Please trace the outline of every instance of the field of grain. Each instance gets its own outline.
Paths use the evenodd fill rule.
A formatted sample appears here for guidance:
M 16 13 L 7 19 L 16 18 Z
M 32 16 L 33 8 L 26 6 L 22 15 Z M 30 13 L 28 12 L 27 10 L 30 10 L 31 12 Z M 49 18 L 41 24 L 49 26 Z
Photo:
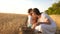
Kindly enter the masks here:
M 18 30 L 21 26 L 24 26 L 27 18 L 27 15 L 17 14 L 10 14 L 0 13 L 0 34 L 18 34 L 19 33 Z M 57 26 L 57 30 L 59 30 L 60 30 L 60 15 L 50 15 L 55 22 L 56 22 Z M 60 32 L 60 31 L 59 31 L 59 32 Z
M 50 15 L 50 16 L 56 23 L 57 27 L 56 34 L 60 34 L 60 15 Z
M 24 15 L 14 14 L 6 14 L 0 13 L 0 34 L 18 34 L 18 28 L 26 23 L 23 23 L 26 21 L 26 17 L 28 16 Z
M 57 28 L 59 31 L 60 29 L 60 15 L 50 15 L 51 18 L 56 22 Z

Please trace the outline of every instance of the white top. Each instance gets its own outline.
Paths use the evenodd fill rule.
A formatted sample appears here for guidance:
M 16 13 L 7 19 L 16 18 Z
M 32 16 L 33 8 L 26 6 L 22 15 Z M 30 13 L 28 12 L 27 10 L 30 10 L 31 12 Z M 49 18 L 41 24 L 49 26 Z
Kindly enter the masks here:
M 42 33 L 43 34 L 55 34 L 56 30 L 56 25 L 52 18 L 47 15 L 46 13 L 42 13 L 41 16 L 42 17 L 38 19 L 38 22 L 43 22 L 44 23 L 46 19 L 50 19 L 49 20 L 51 24 L 52 25 L 42 24 L 41 24 L 35 27 L 35 32 L 41 31 Z
M 43 13 L 42 12 L 41 17 L 38 21 L 43 22 L 45 22 L 46 19 L 50 19 L 49 20 L 51 24 L 51 26 L 55 26 L 56 28 L 56 23 L 55 22 L 50 16 L 45 13 Z
M 32 24 L 32 18 L 29 14 L 28 16 L 28 20 L 27 27 L 31 27 L 32 26 L 31 22 Z

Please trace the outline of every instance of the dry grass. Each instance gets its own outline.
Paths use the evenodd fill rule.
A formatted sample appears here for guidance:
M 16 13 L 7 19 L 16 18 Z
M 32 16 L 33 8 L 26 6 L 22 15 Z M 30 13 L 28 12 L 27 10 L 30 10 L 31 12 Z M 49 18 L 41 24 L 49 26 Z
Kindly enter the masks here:
M 52 19 L 56 22 L 57 28 L 59 31 L 60 29 L 60 15 L 50 15 Z
M 18 34 L 18 30 L 20 26 L 24 25 L 27 18 L 27 16 L 26 15 L 16 14 L 8 14 L 0 13 L 0 34 Z M 50 15 L 56 22 L 57 26 L 57 30 L 60 30 L 60 15 Z
M 60 15 L 50 15 L 52 19 L 56 22 L 57 28 L 56 34 L 60 34 Z
M 18 34 L 18 29 L 22 24 L 23 26 L 25 21 L 27 16 L 25 15 L 13 14 L 4 14 L 0 13 L 0 34 Z

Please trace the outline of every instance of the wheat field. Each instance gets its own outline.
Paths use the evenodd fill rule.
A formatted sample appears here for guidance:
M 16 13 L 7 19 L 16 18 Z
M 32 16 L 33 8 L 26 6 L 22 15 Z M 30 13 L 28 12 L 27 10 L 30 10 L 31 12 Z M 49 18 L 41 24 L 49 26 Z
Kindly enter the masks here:
M 26 24 L 25 21 L 26 23 L 27 15 L 17 14 L 12 14 L 4 13 L 0 13 L 0 34 L 18 34 L 19 32 L 18 31 L 20 26 L 22 26 Z M 60 15 L 50 15 L 55 22 L 56 22 L 57 26 L 57 31 L 60 30 Z M 59 32 L 58 31 L 58 33 L 59 33 Z
M 56 22 L 57 28 L 56 34 L 60 34 L 60 15 L 50 15 L 51 18 Z
M 22 25 L 24 25 L 24 23 L 26 20 L 26 15 L 14 14 L 8 14 L 0 13 L 0 34 L 18 34 L 18 28 Z

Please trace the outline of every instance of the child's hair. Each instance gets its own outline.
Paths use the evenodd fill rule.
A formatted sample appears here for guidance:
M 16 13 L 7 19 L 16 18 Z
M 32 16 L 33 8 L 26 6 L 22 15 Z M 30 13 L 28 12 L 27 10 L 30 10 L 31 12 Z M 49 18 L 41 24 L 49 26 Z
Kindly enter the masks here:
M 28 13 L 29 13 L 33 10 L 32 9 L 33 8 L 28 9 Z

